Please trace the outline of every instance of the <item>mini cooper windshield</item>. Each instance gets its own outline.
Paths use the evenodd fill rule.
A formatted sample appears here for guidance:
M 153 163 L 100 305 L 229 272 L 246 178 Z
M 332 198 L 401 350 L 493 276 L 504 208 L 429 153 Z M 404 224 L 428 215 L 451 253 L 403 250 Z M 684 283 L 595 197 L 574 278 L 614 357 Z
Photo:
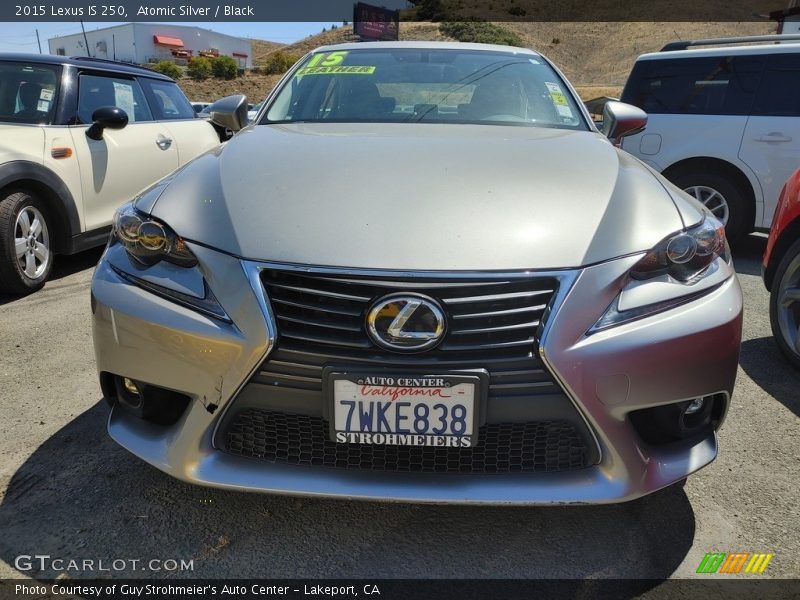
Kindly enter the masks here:
M 261 123 L 314 122 L 445 122 L 517 125 L 577 129 L 587 128 L 574 99 L 561 78 L 545 60 L 536 55 L 464 50 L 386 49 L 328 51 L 310 54 L 284 84 Z

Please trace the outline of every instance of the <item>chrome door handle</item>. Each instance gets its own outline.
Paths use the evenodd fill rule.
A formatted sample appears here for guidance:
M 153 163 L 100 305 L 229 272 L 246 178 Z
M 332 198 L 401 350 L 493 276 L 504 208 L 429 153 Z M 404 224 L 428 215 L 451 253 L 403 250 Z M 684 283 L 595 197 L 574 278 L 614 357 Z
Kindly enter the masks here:
M 771 133 L 754 138 L 754 141 L 760 142 L 773 143 L 792 142 L 792 136 L 787 136 L 779 132 L 771 132 Z
M 156 140 L 156 143 L 161 150 L 167 150 L 172 144 L 173 140 L 162 135 L 159 135 Z

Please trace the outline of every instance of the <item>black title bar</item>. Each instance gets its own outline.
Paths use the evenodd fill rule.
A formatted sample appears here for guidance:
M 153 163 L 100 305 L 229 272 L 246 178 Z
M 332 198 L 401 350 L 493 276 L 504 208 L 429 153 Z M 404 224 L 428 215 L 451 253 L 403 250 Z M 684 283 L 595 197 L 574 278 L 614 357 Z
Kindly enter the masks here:
M 607 22 L 626 21 L 666 22 L 674 21 L 719 22 L 769 21 L 770 12 L 776 18 L 781 18 L 780 9 L 785 8 L 786 0 L 731 0 L 727 2 L 704 2 L 695 0 L 496 0 L 376 0 L 373 4 L 392 10 L 401 9 L 401 20 L 415 20 L 419 11 L 424 15 L 432 15 L 435 20 L 454 20 L 475 19 L 491 21 L 603 21 Z M 151 22 L 178 21 L 213 23 L 226 21 L 311 22 L 335 22 L 350 21 L 353 17 L 353 0 L 228 0 L 221 2 L 214 0 L 154 0 L 150 1 L 112 0 L 103 3 L 90 0 L 61 0 L 22 2 L 0 2 L 0 21 L 73 22 L 79 20 L 91 22 L 147 21 Z

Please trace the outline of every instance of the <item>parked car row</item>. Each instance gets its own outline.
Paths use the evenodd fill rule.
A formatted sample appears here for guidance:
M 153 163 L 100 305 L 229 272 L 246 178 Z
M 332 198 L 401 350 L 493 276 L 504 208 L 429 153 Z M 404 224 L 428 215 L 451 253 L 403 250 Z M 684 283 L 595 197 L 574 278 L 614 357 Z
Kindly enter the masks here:
M 18 137 L 39 136 L 47 153 L 40 170 L 71 176 L 78 233 L 97 243 L 112 232 L 92 282 L 93 337 L 102 392 L 113 408 L 108 427 L 113 438 L 141 458 L 186 481 L 234 489 L 416 501 L 537 504 L 622 502 L 679 482 L 717 456 L 716 432 L 725 419 L 736 379 L 743 302 L 724 229 L 735 239 L 772 216 L 775 180 L 798 155 L 771 151 L 794 140 L 784 121 L 759 122 L 765 111 L 759 86 L 793 71 L 791 44 L 772 54 L 760 49 L 671 50 L 639 58 L 620 102 L 607 102 L 600 132 L 570 84 L 546 57 L 531 50 L 477 44 L 385 42 L 319 47 L 296 65 L 249 123 L 244 97 L 226 98 L 208 107 L 209 120 L 200 119 L 172 80 L 132 67 L 119 74 L 103 61 L 11 62 L 0 93 Z M 65 221 L 52 218 L 65 204 L 30 177 L 11 184 L 0 208 L 10 267 L 0 273 L 0 283 L 31 290 L 43 283 Z M 785 185 L 764 263 L 765 284 L 773 290 L 773 326 L 783 351 L 797 356 L 800 280 L 796 180 Z M 143 183 L 127 181 L 129 172 L 152 163 L 152 149 L 176 160 Z M 693 133 L 703 154 L 675 150 L 687 141 L 672 133 Z M 749 135 L 770 151 L 743 152 Z M 716 146 L 720 137 L 740 149 L 734 157 Z M 731 106 L 732 114 L 710 114 L 713 106 Z M 654 110 L 655 128 L 648 127 L 647 106 Z M 641 154 L 649 167 L 619 147 Z M 74 152 L 78 174 L 67 168 Z

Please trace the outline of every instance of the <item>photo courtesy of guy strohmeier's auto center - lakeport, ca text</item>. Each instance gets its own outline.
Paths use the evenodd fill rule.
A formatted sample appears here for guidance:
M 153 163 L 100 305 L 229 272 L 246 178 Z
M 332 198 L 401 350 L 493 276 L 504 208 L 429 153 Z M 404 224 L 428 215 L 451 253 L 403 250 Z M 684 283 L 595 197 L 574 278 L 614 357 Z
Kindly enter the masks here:
M 0 6 L 0 392 L 4 413 L 0 468 L 0 598 L 187 598 L 278 597 L 424 599 L 631 598 L 800 598 L 800 444 L 800 4 L 795 0 L 634 1 L 606 0 L 321 0 L 148 2 L 67 0 Z

